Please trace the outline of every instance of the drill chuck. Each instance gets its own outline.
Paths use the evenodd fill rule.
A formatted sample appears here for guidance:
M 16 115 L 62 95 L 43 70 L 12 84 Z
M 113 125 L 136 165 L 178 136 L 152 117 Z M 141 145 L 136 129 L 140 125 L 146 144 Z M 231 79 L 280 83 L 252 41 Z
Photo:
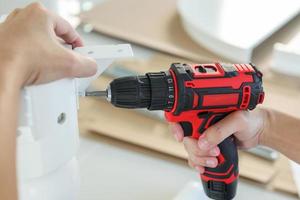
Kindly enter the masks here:
M 109 87 L 108 90 L 110 89 L 111 97 L 111 103 L 115 106 L 125 108 L 145 108 L 149 107 L 151 100 L 150 82 L 147 76 L 132 76 L 128 77 L 124 77 L 116 79 L 111 82 Z
M 108 95 L 108 98 L 114 106 L 124 108 L 146 108 L 150 110 L 169 110 L 173 107 L 174 101 L 174 87 L 172 78 L 168 72 L 160 72 L 156 73 L 148 73 L 144 75 L 138 76 L 132 76 L 124 77 L 113 80 L 107 90 Z

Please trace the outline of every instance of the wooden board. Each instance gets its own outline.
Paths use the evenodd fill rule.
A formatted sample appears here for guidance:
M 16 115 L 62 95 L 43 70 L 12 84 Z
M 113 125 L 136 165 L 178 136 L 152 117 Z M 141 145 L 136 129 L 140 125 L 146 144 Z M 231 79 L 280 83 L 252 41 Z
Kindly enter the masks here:
M 79 14 L 82 22 L 92 25 L 95 31 L 114 37 L 135 43 L 173 55 L 189 59 L 194 61 L 201 62 L 221 61 L 226 62 L 231 61 L 221 57 L 218 55 L 195 43 L 185 32 L 182 26 L 176 7 L 177 0 L 121 0 L 110 0 L 95 6 L 89 11 Z M 252 62 L 265 67 L 269 65 L 272 57 L 273 45 L 278 42 L 286 43 L 299 32 L 300 24 L 300 15 L 288 23 L 275 33 L 265 40 L 253 50 Z
M 206 62 L 212 60 L 224 60 L 218 56 L 199 46 L 189 38 L 182 28 L 179 16 L 176 10 L 176 4 L 177 0 L 149 0 L 110 0 L 96 6 L 91 10 L 80 15 L 81 20 L 85 23 L 91 24 L 96 31 L 115 37 L 149 47 L 154 49 L 190 59 L 192 60 Z
M 82 110 L 88 110 L 89 113 L 81 112 L 79 120 L 84 119 L 84 121 L 88 121 L 87 125 L 89 130 L 106 135 L 113 138 L 148 148 L 159 152 L 163 152 L 176 157 L 185 158 L 187 157 L 186 153 L 183 148 L 183 146 L 175 142 L 175 140 L 172 135 L 168 133 L 168 125 L 151 118 L 145 117 L 140 114 L 133 111 L 124 111 L 120 109 L 113 108 L 108 104 L 106 102 L 88 99 L 84 99 L 84 103 L 81 103 Z M 114 123 L 112 125 L 112 118 Z
M 275 189 L 278 190 L 289 193 L 296 194 L 297 194 L 297 188 L 294 182 L 293 176 L 289 162 L 287 158 L 283 156 L 282 156 L 278 161 L 276 164 L 276 168 L 278 169 L 278 173 L 276 173 L 276 175 L 270 185 Z

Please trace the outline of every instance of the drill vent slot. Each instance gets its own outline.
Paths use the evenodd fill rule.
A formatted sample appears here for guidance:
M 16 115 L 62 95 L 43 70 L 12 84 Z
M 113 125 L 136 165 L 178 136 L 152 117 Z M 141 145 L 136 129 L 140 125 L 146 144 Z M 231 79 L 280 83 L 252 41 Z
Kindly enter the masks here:
M 248 107 L 250 100 L 251 89 L 250 86 L 245 86 L 243 89 L 243 93 L 242 102 L 240 108 L 242 109 L 246 109 Z

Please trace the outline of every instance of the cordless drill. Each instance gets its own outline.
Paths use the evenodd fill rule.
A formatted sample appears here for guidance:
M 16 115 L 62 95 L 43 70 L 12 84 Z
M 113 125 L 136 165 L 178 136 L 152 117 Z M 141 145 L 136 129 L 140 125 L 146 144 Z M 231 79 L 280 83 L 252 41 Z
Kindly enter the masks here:
M 170 122 L 176 122 L 180 124 L 184 132 L 184 137 L 191 137 L 198 139 L 205 130 L 209 127 L 222 119 L 232 112 L 239 110 L 251 110 L 255 108 L 257 104 L 261 104 L 264 99 L 264 93 L 262 85 L 262 74 L 253 64 L 222 64 L 218 63 L 210 64 L 187 64 L 173 63 L 168 71 L 149 73 L 143 75 L 118 78 L 111 82 L 106 91 L 100 91 L 90 92 L 85 95 L 90 96 L 105 96 L 114 106 L 124 108 L 146 108 L 149 110 L 164 110 L 166 119 Z M 208 197 L 218 200 L 228 200 L 234 198 L 237 188 L 237 183 L 239 174 L 238 167 L 238 157 L 237 148 L 235 144 L 234 137 L 229 137 L 222 142 L 219 146 L 221 152 L 218 157 L 218 166 L 215 168 L 205 168 L 205 172 L 201 176 L 204 190 Z

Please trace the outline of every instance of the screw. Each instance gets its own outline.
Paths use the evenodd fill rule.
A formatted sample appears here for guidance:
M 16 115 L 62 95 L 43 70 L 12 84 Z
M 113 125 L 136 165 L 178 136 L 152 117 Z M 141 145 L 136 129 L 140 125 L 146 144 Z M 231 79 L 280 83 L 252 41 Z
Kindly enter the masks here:
M 57 119 L 57 123 L 59 124 L 63 124 L 66 120 L 66 114 L 65 113 L 61 113 L 58 117 Z

